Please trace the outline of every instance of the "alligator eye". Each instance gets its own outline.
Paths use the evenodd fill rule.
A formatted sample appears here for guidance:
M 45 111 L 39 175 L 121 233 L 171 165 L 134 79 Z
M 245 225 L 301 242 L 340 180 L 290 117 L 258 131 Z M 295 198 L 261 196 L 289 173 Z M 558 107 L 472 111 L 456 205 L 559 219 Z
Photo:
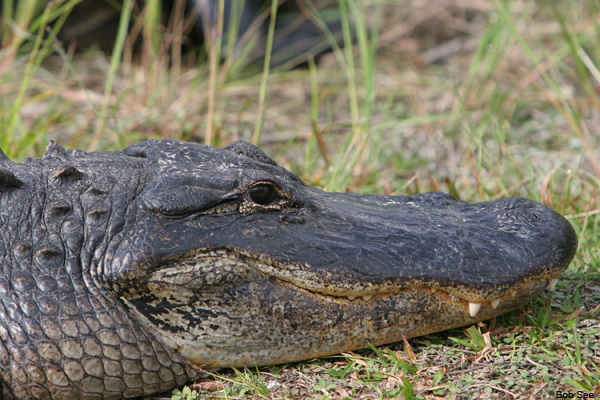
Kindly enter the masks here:
M 254 187 L 250 190 L 249 194 L 251 199 L 256 203 L 260 205 L 266 205 L 273 201 L 274 197 L 275 199 L 276 192 L 274 188 L 270 185 L 262 184 Z

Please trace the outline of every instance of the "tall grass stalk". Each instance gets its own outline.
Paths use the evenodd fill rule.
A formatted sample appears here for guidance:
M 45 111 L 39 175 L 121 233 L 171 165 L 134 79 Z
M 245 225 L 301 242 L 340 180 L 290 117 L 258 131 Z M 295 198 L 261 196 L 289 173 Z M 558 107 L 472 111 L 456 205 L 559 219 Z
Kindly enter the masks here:
M 354 61 L 353 42 L 350 24 L 350 17 L 348 3 L 354 0 L 340 0 L 340 20 L 342 28 L 345 58 L 342 58 L 342 67 L 346 74 L 346 79 L 351 118 L 353 126 L 359 125 L 359 111 L 358 96 L 356 84 L 356 69 Z
M 128 32 L 129 25 L 133 4 L 132 0 L 124 0 L 121 12 L 117 35 L 111 57 L 109 70 L 104 88 L 104 94 L 99 116 L 97 120 L 95 131 L 90 147 L 93 150 L 97 148 L 107 125 L 109 109 L 111 105 L 111 98 L 113 91 L 114 82 L 119 68 L 125 42 Z
M 170 75 L 174 77 L 179 76 L 181 70 L 182 48 L 184 35 L 183 28 L 183 23 L 178 21 L 185 21 L 185 0 L 175 0 L 173 7 L 174 7 L 173 12 L 172 25 L 173 37 L 171 45 L 171 68 Z M 155 25 L 156 27 L 160 26 L 160 20 L 157 20 Z
M 217 23 L 215 27 L 213 24 L 211 31 L 211 41 L 209 55 L 209 61 L 210 65 L 209 70 L 209 91 L 208 104 L 207 123 L 205 137 L 205 144 L 209 145 L 213 144 L 214 129 L 215 105 L 217 93 L 217 76 L 221 55 L 222 40 L 225 9 L 224 6 L 224 0 L 219 0 L 219 4 L 217 14 Z
M 273 47 L 274 36 L 278 5 L 278 0 L 271 0 L 270 18 L 263 69 L 259 94 L 259 100 L 257 114 L 254 131 L 252 139 L 253 144 L 258 145 L 264 126 L 264 122 L 266 114 L 266 97 L 270 71 L 271 67 L 271 58 Z
M 164 67 L 161 58 L 160 50 L 161 42 L 160 31 L 159 26 L 162 12 L 160 0 L 146 0 L 142 15 L 142 21 L 143 25 L 142 30 L 143 39 L 142 56 L 142 62 L 145 67 L 147 79 L 144 86 L 155 85 L 159 80 L 160 72 Z M 173 67 L 178 69 L 180 61 L 173 54 Z M 174 41 L 177 36 L 174 34 Z
M 34 33 L 44 32 L 49 22 L 56 20 L 53 26 L 50 34 L 45 43 L 44 48 L 49 48 L 56 34 L 63 25 L 72 8 L 82 0 L 59 0 L 49 3 L 43 0 L 36 0 L 34 1 L 27 1 L 15 2 L 16 10 L 13 6 L 13 2 L 9 1 L 4 1 L 2 11 L 0 29 L 1 46 L 3 50 L 2 59 L 0 66 L 0 75 L 7 73 L 12 64 L 14 59 L 20 48 L 28 40 L 33 38 Z M 41 10 L 45 10 L 42 14 L 38 15 Z M 47 56 L 47 50 L 43 55 Z
M 19 2 L 7 1 L 2 1 L 2 16 L 1 25 L 2 31 L 1 42 L 2 48 L 6 48 L 10 46 L 11 50 L 15 52 L 26 37 L 23 33 L 28 31 L 34 18 L 44 8 L 45 0 L 34 0 L 30 1 L 23 1 Z
M 375 98 L 374 79 L 374 67 L 376 52 L 376 46 L 379 29 L 376 22 L 370 30 L 366 22 L 366 14 L 364 8 L 360 7 L 355 0 L 340 0 L 339 8 L 346 56 L 342 60 L 342 68 L 346 72 L 349 104 L 352 123 L 351 132 L 345 144 L 333 166 L 326 188 L 333 191 L 340 191 L 347 187 L 347 183 L 352 167 L 360 156 L 367 153 L 372 107 Z M 363 84 L 364 100 L 360 103 L 360 95 L 356 84 L 358 73 L 354 60 L 354 48 L 350 24 L 352 18 L 355 22 L 355 33 L 358 43 L 359 58 L 361 62 L 360 67 L 363 73 Z M 376 9 L 376 14 L 379 15 L 379 5 Z
M 313 133 L 307 147 L 306 158 L 305 156 L 306 161 L 305 165 L 313 158 L 312 155 L 316 142 L 324 160 L 328 167 L 331 163 L 329 153 L 326 146 L 321 129 L 319 127 L 319 108 L 321 104 L 321 100 L 319 94 L 318 80 L 317 73 L 317 69 L 314 58 L 309 58 L 309 69 L 311 84 L 311 111 L 312 131 Z
M 30 82 L 41 62 L 43 55 L 40 57 L 42 42 L 43 44 L 44 28 L 49 20 L 50 12 L 50 7 L 46 7 L 42 15 L 42 23 L 35 38 L 34 44 L 24 71 L 23 78 L 20 84 L 17 96 L 13 103 L 12 108 L 9 113 L 8 125 L 4 131 L 0 143 L 0 147 L 5 148 L 12 148 L 12 138 L 16 136 L 15 131 L 19 117 L 19 113 L 24 101 L 26 91 L 29 86 Z

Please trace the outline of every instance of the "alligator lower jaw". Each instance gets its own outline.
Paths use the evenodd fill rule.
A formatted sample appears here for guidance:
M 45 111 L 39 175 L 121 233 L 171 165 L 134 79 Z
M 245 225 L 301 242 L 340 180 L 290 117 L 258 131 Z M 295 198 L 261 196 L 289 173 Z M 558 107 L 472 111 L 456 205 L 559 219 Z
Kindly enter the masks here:
M 535 298 L 548 287 L 548 281 L 532 280 L 519 286 L 514 295 L 498 299 L 495 309 L 490 301 L 482 304 L 475 316 L 471 315 L 468 302 L 439 289 L 419 287 L 408 288 L 392 293 L 358 297 L 351 300 L 346 296 L 338 297 L 313 292 L 271 277 L 264 277 L 257 281 L 241 285 L 232 291 L 191 293 L 187 295 L 179 287 L 164 295 L 181 306 L 171 306 L 149 319 L 131 302 L 131 308 L 145 327 L 168 346 L 178 352 L 193 365 L 205 367 L 240 367 L 288 363 L 360 349 L 370 344 L 382 345 L 462 326 L 489 319 L 520 307 Z M 155 304 L 164 303 L 159 298 Z
M 468 303 L 439 290 L 432 290 L 428 288 L 413 288 L 385 296 L 381 295 L 351 300 L 313 293 L 295 288 L 296 300 L 302 303 L 296 313 L 307 314 L 304 325 L 289 330 L 289 320 L 299 322 L 290 311 L 286 320 L 280 318 L 264 321 L 263 327 L 270 334 L 252 339 L 245 335 L 224 340 L 210 338 L 211 342 L 197 341 L 181 343 L 177 350 L 192 364 L 205 367 L 238 367 L 287 363 L 326 356 L 364 348 L 369 344 L 382 345 L 401 341 L 405 338 L 417 337 L 486 320 L 515 309 L 536 297 L 546 289 L 547 281 L 530 281 L 513 297 L 501 299 L 494 309 L 490 303 L 483 303 L 475 317 L 469 316 Z M 279 282 L 279 286 L 284 288 L 291 285 Z M 271 306 L 265 305 L 265 310 L 271 310 Z M 259 321 L 261 316 L 251 317 Z
M 436 282 L 403 281 L 401 285 L 366 285 L 354 286 L 332 279 L 325 292 L 308 284 L 297 275 L 291 277 L 280 273 L 288 271 L 271 261 L 234 251 L 221 249 L 197 253 L 154 270 L 141 281 L 121 293 L 121 297 L 139 323 L 168 347 L 178 352 L 193 365 L 221 367 L 238 367 L 291 362 L 363 348 L 369 344 L 379 345 L 458 327 L 489 319 L 522 306 L 556 283 L 558 272 L 549 272 L 541 276 L 524 279 L 496 290 L 481 291 L 456 287 L 444 288 Z M 304 277 L 315 278 L 304 270 Z M 318 281 L 308 278 L 309 283 Z

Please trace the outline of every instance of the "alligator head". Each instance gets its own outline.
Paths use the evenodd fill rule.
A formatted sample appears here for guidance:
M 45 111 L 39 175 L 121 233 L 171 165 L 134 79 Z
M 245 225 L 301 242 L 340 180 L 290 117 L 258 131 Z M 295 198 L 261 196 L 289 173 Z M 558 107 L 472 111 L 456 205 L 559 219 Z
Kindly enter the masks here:
M 222 150 L 204 146 L 167 141 L 152 141 L 129 147 L 122 154 L 145 159 L 148 179 L 135 199 L 135 219 L 117 246 L 107 254 L 100 267 L 102 281 L 121 297 L 137 320 L 157 338 L 195 364 L 218 366 L 264 365 L 305 359 L 365 347 L 368 343 L 383 344 L 488 319 L 525 304 L 554 283 L 573 258 L 577 242 L 572 226 L 560 215 L 541 204 L 518 197 L 486 203 L 469 204 L 442 193 L 430 193 L 411 196 L 381 196 L 329 193 L 305 185 L 302 181 L 249 143 L 237 142 Z
M 326 192 L 310 187 L 249 143 L 237 142 L 222 150 L 207 146 L 164 140 L 140 143 L 117 153 L 86 153 L 80 150 L 67 151 L 51 141 L 43 158 L 14 163 L 0 153 L 0 398 L 76 398 L 101 393 L 107 398 L 132 397 L 167 390 L 198 376 L 188 363 L 209 366 L 242 366 L 290 362 L 395 341 L 489 319 L 525 304 L 554 283 L 573 258 L 578 243 L 573 228 L 563 217 L 541 204 L 518 197 L 486 203 L 469 204 L 438 192 L 408 196 L 367 196 Z

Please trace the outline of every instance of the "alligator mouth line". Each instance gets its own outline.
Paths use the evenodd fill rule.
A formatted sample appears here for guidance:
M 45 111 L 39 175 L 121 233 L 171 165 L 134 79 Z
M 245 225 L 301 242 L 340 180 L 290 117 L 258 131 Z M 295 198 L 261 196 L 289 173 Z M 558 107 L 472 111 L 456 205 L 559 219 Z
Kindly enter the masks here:
M 176 261 L 160 267 L 150 274 L 146 281 L 160 284 L 170 283 L 187 287 L 206 288 L 233 284 L 237 281 L 241 282 L 255 274 L 275 280 L 282 285 L 306 292 L 306 295 L 318 295 L 330 300 L 350 302 L 372 302 L 388 297 L 401 295 L 403 291 L 410 290 L 430 294 L 438 293 L 448 302 L 462 304 L 471 317 L 476 317 L 482 306 L 487 304 L 492 309 L 497 309 L 502 302 L 513 299 L 532 286 L 554 290 L 558 280 L 556 276 L 522 278 L 519 282 L 506 283 L 497 287 L 489 286 L 481 290 L 463 285 L 447 286 L 435 280 L 430 281 L 406 278 L 400 282 L 360 283 L 342 282 L 340 276 L 336 280 L 332 275 L 319 276 L 311 270 L 311 265 L 285 264 L 262 254 L 258 255 L 237 249 L 227 248 L 225 249 L 204 249 L 180 258 Z M 189 284 L 195 280 L 202 284 Z
M 558 281 L 558 278 L 550 278 L 546 282 L 533 280 L 520 286 L 519 288 L 512 290 L 511 294 L 501 298 L 479 302 L 474 302 L 458 297 L 443 289 L 439 289 L 434 287 L 420 286 L 414 286 L 410 288 L 415 291 L 426 292 L 432 294 L 437 294 L 446 297 L 448 302 L 457 303 L 461 303 L 467 309 L 471 317 L 476 317 L 481 307 L 487 304 L 493 309 L 497 309 L 502 301 L 511 299 L 521 292 L 528 289 L 532 284 L 536 286 L 536 282 L 539 282 L 539 286 L 545 286 L 548 291 L 553 291 Z M 344 301 L 352 303 L 377 301 L 380 298 L 382 298 L 400 295 L 404 291 L 409 290 L 409 288 L 405 288 L 372 294 L 364 295 L 359 294 L 353 295 L 333 295 L 307 289 L 290 282 L 279 280 L 297 289 L 302 289 L 311 294 L 321 296 L 339 301 Z
M 257 270 L 267 276 L 272 277 L 288 283 L 296 287 L 305 289 L 310 292 L 326 296 L 354 301 L 359 299 L 368 302 L 379 296 L 387 296 L 397 294 L 404 289 L 426 290 L 432 293 L 441 292 L 449 296 L 449 300 L 453 302 L 465 302 L 471 317 L 476 317 L 483 303 L 489 303 L 492 309 L 497 309 L 502 299 L 513 298 L 527 287 L 532 282 L 543 282 L 550 291 L 554 289 L 558 281 L 557 276 L 550 276 L 542 278 L 524 278 L 520 282 L 501 286 L 492 290 L 483 290 L 479 293 L 471 287 L 458 285 L 453 287 L 444 285 L 434 280 L 428 282 L 415 279 L 413 283 L 407 281 L 400 284 L 394 282 L 368 285 L 364 284 L 346 285 L 319 285 L 320 282 L 335 282 L 335 280 L 316 280 L 310 271 L 305 271 L 295 274 L 293 269 L 282 267 L 282 263 L 265 256 L 256 256 L 236 249 L 237 254 L 257 260 L 253 265 Z M 296 271 L 303 271 L 299 267 Z M 310 265 L 305 265 L 308 270 Z M 305 275 L 303 280 L 301 275 Z

